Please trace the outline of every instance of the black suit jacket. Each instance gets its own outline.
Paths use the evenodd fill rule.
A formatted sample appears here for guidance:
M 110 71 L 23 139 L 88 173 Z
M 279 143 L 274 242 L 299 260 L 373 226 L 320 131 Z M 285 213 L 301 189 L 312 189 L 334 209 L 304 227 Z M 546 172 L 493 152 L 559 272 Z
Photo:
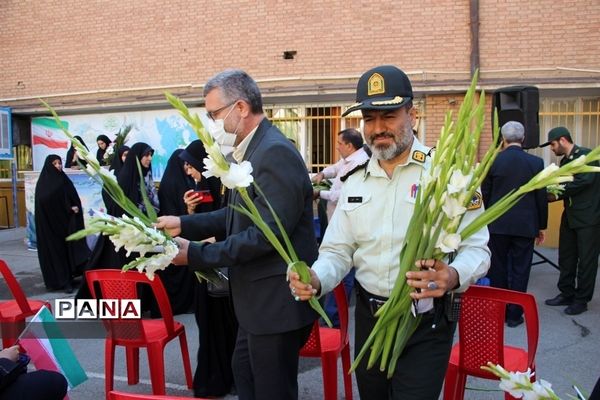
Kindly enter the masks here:
M 295 302 L 291 294 L 286 279 L 287 265 L 250 219 L 229 207 L 217 211 L 181 217 L 182 236 L 194 240 L 226 235 L 226 240 L 212 244 L 191 243 L 188 253 L 189 267 L 201 269 L 212 267 L 230 266 L 230 286 L 235 310 L 240 326 L 252 334 L 270 334 L 291 331 L 308 325 L 316 319 L 317 315 L 306 302 Z M 252 163 L 254 179 L 276 212 L 288 235 L 299 258 L 311 265 L 317 257 L 317 245 L 313 227 L 312 188 L 304 161 L 292 143 L 274 126 L 265 117 L 259 125 L 246 150 L 244 158 Z M 277 234 L 278 229 L 264 199 L 250 186 L 247 191 L 263 218 Z M 243 200 L 237 191 L 231 191 L 229 201 L 230 205 L 244 206 Z
M 482 185 L 482 191 L 485 207 L 489 208 L 505 195 L 523 185 L 544 168 L 543 159 L 527 153 L 520 147 L 516 146 L 509 146 L 499 153 Z M 541 229 L 546 229 L 548 212 L 546 188 L 527 193 L 513 208 L 488 226 L 489 233 L 535 238 Z

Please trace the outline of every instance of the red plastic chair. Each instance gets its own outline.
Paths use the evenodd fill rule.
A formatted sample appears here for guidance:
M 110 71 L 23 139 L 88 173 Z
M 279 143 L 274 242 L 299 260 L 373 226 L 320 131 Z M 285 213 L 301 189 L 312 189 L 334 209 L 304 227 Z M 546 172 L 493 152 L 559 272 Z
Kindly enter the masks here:
M 537 306 L 534 296 L 530 294 L 503 289 L 481 286 L 472 286 L 464 293 L 459 323 L 459 342 L 453 346 L 445 379 L 444 394 L 444 400 L 463 399 L 467 375 L 488 379 L 499 380 L 496 376 L 480 368 L 490 362 L 500 365 L 508 371 L 517 371 L 524 372 L 529 368 L 535 373 L 535 356 L 537 349 L 539 333 L 539 322 Z M 504 333 L 506 304 L 517 304 L 523 306 L 527 337 L 527 349 L 504 345 Z M 514 399 L 507 392 L 504 399 Z
M 168 342 L 179 336 L 185 375 L 188 388 L 192 389 L 192 378 L 190 361 L 184 325 L 174 320 L 169 300 L 160 278 L 156 275 L 152 282 L 144 274 L 132 271 L 126 272 L 112 269 L 110 270 L 91 270 L 86 272 L 87 283 L 94 298 L 117 299 L 138 299 L 138 285 L 142 284 L 150 286 L 159 306 L 162 319 L 125 319 L 104 320 L 107 331 L 105 346 L 105 376 L 106 398 L 109 399 L 109 393 L 113 388 L 113 379 L 115 346 L 124 346 L 126 350 L 128 385 L 139 383 L 139 347 L 147 348 L 153 395 L 165 395 L 164 358 L 164 348 Z M 96 286 L 100 287 L 98 293 Z
M 324 391 L 324 400 L 332 400 L 338 398 L 337 387 L 337 359 L 341 355 L 342 361 L 343 375 L 345 391 L 345 399 L 352 400 L 352 379 L 349 373 L 350 367 L 350 350 L 348 334 L 348 304 L 343 283 L 340 283 L 333 291 L 337 305 L 340 324 L 340 328 L 336 328 L 320 327 L 316 320 L 308 340 L 300 351 L 300 356 L 305 357 L 320 357 L 322 362 L 322 368 Z
M 50 304 L 45 301 L 39 300 L 28 300 L 19 283 L 4 260 L 0 260 L 0 272 L 13 296 L 15 300 L 0 301 L 0 331 L 2 335 L 2 341 L 3 349 L 13 345 L 18 337 L 25 327 L 25 318 L 35 315 L 43 305 L 51 309 Z
M 168 396 L 160 395 L 137 394 L 114 391 L 109 392 L 109 399 L 112 400 L 177 400 L 190 399 L 191 397 Z M 193 398 L 199 400 L 204 400 L 199 398 Z

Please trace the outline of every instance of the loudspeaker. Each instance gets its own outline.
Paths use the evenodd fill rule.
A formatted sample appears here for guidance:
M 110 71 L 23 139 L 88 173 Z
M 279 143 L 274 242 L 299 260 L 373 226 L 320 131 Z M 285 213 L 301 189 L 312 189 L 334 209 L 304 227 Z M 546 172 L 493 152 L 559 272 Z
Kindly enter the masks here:
M 498 116 L 500 129 L 507 121 L 517 121 L 523 124 L 525 129 L 525 136 L 523 144 L 524 149 L 539 147 L 539 91 L 537 87 L 531 86 L 512 86 L 497 89 L 493 94 L 492 107 L 492 122 L 494 117 L 494 110 L 498 108 Z

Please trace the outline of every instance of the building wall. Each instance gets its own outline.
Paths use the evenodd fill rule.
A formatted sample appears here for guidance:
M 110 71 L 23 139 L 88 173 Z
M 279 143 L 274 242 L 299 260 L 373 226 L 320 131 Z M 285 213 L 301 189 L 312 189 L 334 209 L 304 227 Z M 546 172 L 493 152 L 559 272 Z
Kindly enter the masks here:
M 504 69 L 553 68 L 557 67 L 599 69 L 600 65 L 598 41 L 600 40 L 600 2 L 593 0 L 558 1 L 544 0 L 527 1 L 513 0 L 489 1 L 480 1 L 480 39 L 481 65 L 484 70 Z M 565 70 L 560 76 L 570 76 Z M 547 70 L 542 75 L 551 73 Z
M 0 71 L 0 99 L 76 92 L 202 83 L 215 72 L 227 67 L 242 67 L 259 80 L 286 77 L 356 76 L 369 67 L 384 63 L 394 63 L 409 72 L 424 72 L 414 76 L 416 82 L 443 81 L 468 74 L 470 65 L 469 0 L 387 1 L 254 1 L 228 0 L 215 2 L 174 0 L 167 3 L 161 0 L 93 0 L 82 2 L 78 0 L 27 0 L 0 3 Z M 556 68 L 599 69 L 600 3 L 593 0 L 576 0 L 567 2 L 502 0 L 480 2 L 480 39 L 482 79 L 486 79 L 486 70 Z M 284 60 L 282 56 L 284 50 L 294 50 L 298 52 L 293 60 Z M 555 76 L 556 71 L 536 71 L 535 76 Z M 567 77 L 576 73 L 561 71 L 559 76 Z M 497 73 L 487 72 L 487 78 L 496 77 Z

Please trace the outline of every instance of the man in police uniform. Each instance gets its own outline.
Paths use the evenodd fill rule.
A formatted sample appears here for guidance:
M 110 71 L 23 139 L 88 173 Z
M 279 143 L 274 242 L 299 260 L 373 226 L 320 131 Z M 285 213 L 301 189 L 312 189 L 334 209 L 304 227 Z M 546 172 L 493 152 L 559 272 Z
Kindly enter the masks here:
M 559 197 L 549 194 L 549 201 L 564 200 L 564 210 L 561 218 L 559 244 L 559 263 L 560 273 L 557 287 L 561 291 L 556 297 L 546 300 L 545 304 L 551 306 L 566 306 L 565 313 L 569 315 L 577 315 L 587 311 L 587 303 L 592 300 L 598 266 L 598 258 L 600 250 L 600 174 L 592 173 L 575 174 L 573 182 L 567 182 L 563 192 Z M 548 141 L 539 147 L 549 146 L 556 156 L 563 156 L 560 162 L 561 166 L 566 164 L 590 152 L 588 148 L 580 147 L 573 143 L 570 133 L 566 127 L 556 127 L 548 132 Z
M 313 264 L 311 285 L 300 283 L 297 274 L 290 273 L 290 289 L 297 300 L 305 300 L 315 295 L 322 295 L 332 290 L 354 264 L 356 268 L 357 290 L 355 352 L 359 352 L 376 322 L 373 313 L 389 296 L 399 273 L 399 257 L 414 207 L 421 173 L 430 166 L 429 149 L 420 143 L 412 132 L 415 116 L 411 83 L 404 72 L 393 66 L 379 66 L 363 74 L 357 85 L 357 103 L 351 106 L 344 115 L 357 110 L 362 110 L 365 138 L 373 153 L 371 159 L 347 178 L 347 183 L 343 186 L 339 201 L 323 240 L 317 261 Z M 490 262 L 490 253 L 486 245 L 488 238 L 487 229 L 483 229 L 461 243 L 454 259 L 450 265 L 443 261 L 421 260 L 422 271 L 407 272 L 407 284 L 421 290 L 410 295 L 417 300 L 417 312 L 422 314 L 421 323 L 408 342 L 391 379 L 377 368 L 366 370 L 366 356 L 355 372 L 361 399 L 420 399 L 438 399 L 446 370 L 456 325 L 444 312 L 447 291 L 463 292 L 468 286 L 486 273 Z M 464 225 L 483 212 L 481 196 L 477 196 L 463 219 Z

